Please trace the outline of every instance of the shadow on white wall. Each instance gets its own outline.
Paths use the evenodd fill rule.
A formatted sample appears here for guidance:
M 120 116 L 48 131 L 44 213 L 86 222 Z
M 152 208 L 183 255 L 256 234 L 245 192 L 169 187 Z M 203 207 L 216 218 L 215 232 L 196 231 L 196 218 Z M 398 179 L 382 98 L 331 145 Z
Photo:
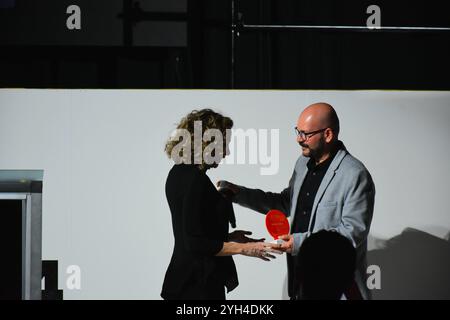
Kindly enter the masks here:
M 450 231 L 444 239 L 439 238 L 423 231 L 412 228 L 406 228 L 398 235 L 386 241 L 370 237 L 369 242 L 376 243 L 378 248 L 368 251 L 368 265 L 376 265 L 380 266 L 381 272 L 381 289 L 376 290 L 372 290 L 372 296 L 374 300 L 387 299 L 450 299 Z

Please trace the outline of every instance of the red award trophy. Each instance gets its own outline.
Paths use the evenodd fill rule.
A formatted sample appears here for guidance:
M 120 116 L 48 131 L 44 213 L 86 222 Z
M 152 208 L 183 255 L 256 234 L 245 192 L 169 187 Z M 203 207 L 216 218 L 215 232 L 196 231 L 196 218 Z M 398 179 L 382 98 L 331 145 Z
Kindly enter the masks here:
M 265 221 L 267 229 L 270 234 L 275 240 L 270 243 L 282 244 L 283 240 L 279 239 L 278 240 L 279 236 L 289 234 L 289 229 L 290 229 L 288 220 L 283 212 L 274 209 L 269 211 L 266 215 Z

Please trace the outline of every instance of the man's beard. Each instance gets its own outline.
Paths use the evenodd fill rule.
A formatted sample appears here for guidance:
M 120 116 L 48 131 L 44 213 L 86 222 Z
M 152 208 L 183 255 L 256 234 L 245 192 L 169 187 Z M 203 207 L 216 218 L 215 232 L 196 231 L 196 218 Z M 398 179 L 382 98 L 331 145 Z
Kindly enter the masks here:
M 309 157 L 314 159 L 317 160 L 321 158 L 324 152 L 325 142 L 321 139 L 318 144 L 317 148 L 313 149 L 310 148 L 309 145 L 299 142 L 298 142 L 301 147 L 306 148 L 309 150 Z

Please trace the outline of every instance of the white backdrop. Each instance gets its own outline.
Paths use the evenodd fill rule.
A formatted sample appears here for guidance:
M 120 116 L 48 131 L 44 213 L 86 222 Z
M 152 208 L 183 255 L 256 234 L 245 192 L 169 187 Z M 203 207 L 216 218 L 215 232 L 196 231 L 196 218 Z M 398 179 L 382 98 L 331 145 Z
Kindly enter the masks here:
M 235 128 L 280 129 L 280 169 L 277 175 L 261 176 L 259 165 L 223 165 L 208 173 L 212 180 L 225 179 L 251 187 L 258 187 L 266 190 L 281 191 L 287 184 L 300 151 L 296 142 L 293 128 L 302 109 L 313 102 L 326 101 L 335 107 L 341 120 L 341 137 L 350 152 L 364 163 L 371 173 L 377 188 L 376 203 L 370 238 L 371 249 L 382 248 L 384 241 L 398 235 L 406 228 L 415 228 L 440 239 L 447 239 L 450 228 L 449 187 L 450 92 L 342 91 L 241 91 L 185 90 L 47 90 L 1 89 L 0 94 L 0 169 L 44 169 L 43 210 L 43 259 L 59 261 L 59 285 L 66 299 L 158 299 L 165 271 L 171 255 L 173 243 L 170 216 L 164 193 L 165 178 L 172 165 L 163 152 L 164 142 L 179 119 L 192 109 L 210 107 L 234 118 Z M 284 256 L 270 263 L 246 257 L 235 257 L 241 284 L 227 299 L 279 299 L 283 297 L 286 269 Z M 253 231 L 255 237 L 270 237 L 265 230 L 263 216 L 235 206 L 238 228 Z M 382 288 L 374 297 L 389 298 L 407 294 L 415 285 L 402 289 L 383 280 L 383 268 L 381 264 Z M 79 264 L 82 274 L 80 290 L 69 290 L 65 287 L 66 267 Z M 444 295 L 450 288 L 447 278 L 441 279 Z M 443 264 L 439 257 L 431 265 Z

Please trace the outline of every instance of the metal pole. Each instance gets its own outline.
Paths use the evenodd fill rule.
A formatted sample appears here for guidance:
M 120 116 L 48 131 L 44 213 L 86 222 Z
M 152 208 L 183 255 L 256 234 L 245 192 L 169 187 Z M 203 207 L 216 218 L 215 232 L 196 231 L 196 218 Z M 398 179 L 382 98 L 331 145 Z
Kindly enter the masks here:
M 294 31 L 299 30 L 328 30 L 357 31 L 366 31 L 370 32 L 379 31 L 411 31 L 418 32 L 416 31 L 433 32 L 446 32 L 450 31 L 450 27 L 404 27 L 392 26 L 378 27 L 370 28 L 366 26 L 339 26 L 317 25 L 263 25 L 247 24 L 243 24 L 238 27 L 242 30 L 266 30 L 270 31 L 281 30 L 290 30 Z M 237 25 L 233 23 L 232 26 L 232 30 L 237 29 Z
M 233 0 L 231 2 L 231 22 L 232 26 L 231 31 L 231 51 L 230 72 L 230 85 L 231 89 L 234 89 L 235 78 L 234 80 L 235 75 L 234 71 L 235 67 L 235 5 L 235 1 Z

